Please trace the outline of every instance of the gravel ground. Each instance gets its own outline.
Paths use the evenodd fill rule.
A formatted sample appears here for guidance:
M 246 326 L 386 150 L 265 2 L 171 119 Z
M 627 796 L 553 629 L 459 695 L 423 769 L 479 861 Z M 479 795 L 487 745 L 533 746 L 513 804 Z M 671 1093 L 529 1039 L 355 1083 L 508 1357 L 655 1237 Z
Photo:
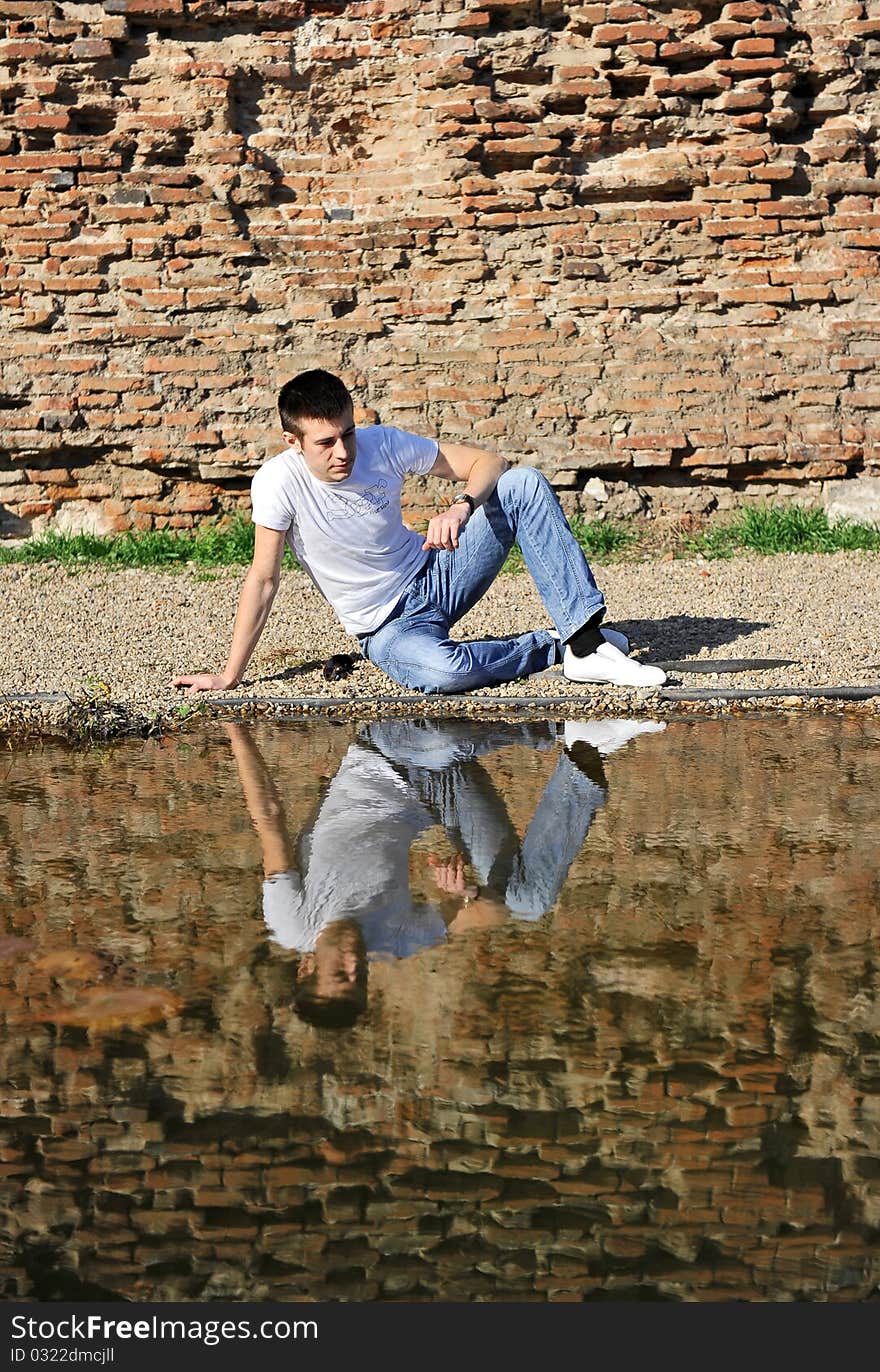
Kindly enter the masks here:
M 830 555 L 747 556 L 728 561 L 685 560 L 611 564 L 596 569 L 611 623 L 627 631 L 639 656 L 668 670 L 668 688 L 779 692 L 780 697 L 815 687 L 880 687 L 880 554 L 839 553 Z M 92 699 L 151 715 L 167 716 L 189 698 L 168 684 L 175 673 L 222 669 L 244 568 L 209 573 L 87 570 L 71 573 L 56 566 L 0 567 L 0 586 L 7 609 L 0 647 L 0 686 L 7 716 L 20 708 L 14 697 L 36 693 L 63 693 L 77 701 Z M 393 699 L 434 708 L 454 702 L 404 691 L 372 665 L 359 660 L 351 677 L 328 684 L 321 669 L 330 654 L 358 652 L 305 574 L 285 572 L 278 598 L 244 684 L 215 700 L 235 703 L 345 700 L 351 709 Z M 566 681 L 559 670 L 461 697 L 481 709 L 517 697 L 573 702 L 581 710 L 649 710 L 658 693 L 578 685 Z M 459 637 L 502 636 L 549 622 L 527 574 L 501 576 L 488 596 L 458 627 Z

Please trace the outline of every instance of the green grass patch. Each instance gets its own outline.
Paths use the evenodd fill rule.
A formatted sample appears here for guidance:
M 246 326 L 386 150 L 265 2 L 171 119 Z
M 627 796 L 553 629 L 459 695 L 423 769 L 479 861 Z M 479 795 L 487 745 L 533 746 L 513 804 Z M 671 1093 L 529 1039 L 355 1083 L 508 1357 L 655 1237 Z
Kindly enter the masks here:
M 710 524 L 698 532 L 662 531 L 660 521 L 618 520 L 590 521 L 575 515 L 570 526 L 590 562 L 610 561 L 620 557 L 646 559 L 669 556 L 728 558 L 742 552 L 777 553 L 828 553 L 840 550 L 880 551 L 880 527 L 844 520 L 830 525 L 824 510 L 766 506 L 742 509 L 729 524 Z M 196 569 L 200 577 L 209 579 L 218 568 L 249 565 L 253 556 L 254 526 L 246 516 L 240 514 L 223 523 L 205 525 L 193 532 L 172 530 L 132 531 L 110 537 L 82 534 L 72 535 L 49 532 L 10 548 L 0 543 L 0 563 L 57 563 L 73 570 L 93 566 L 125 568 Z M 519 548 L 515 545 L 503 567 L 506 572 L 523 572 L 526 567 Z M 282 566 L 293 569 L 298 565 L 288 548 Z
M 0 546 L 0 563 L 56 563 L 72 569 L 98 565 L 121 568 L 179 568 L 196 566 L 204 577 L 209 575 L 208 569 L 249 564 L 252 560 L 254 544 L 254 525 L 244 516 L 239 515 L 222 525 L 207 525 L 194 532 L 164 530 L 136 531 L 105 537 L 89 534 L 63 534 L 50 531 L 10 549 Z M 620 523 L 591 522 L 575 517 L 571 522 L 573 531 L 588 557 L 594 560 L 610 557 L 634 544 L 638 535 Z M 523 571 L 525 565 L 518 547 L 514 547 L 504 567 L 505 571 Z M 298 565 L 288 548 L 282 566 L 292 568 Z
M 845 520 L 830 524 L 824 510 L 765 506 L 744 509 L 732 523 L 709 529 L 686 540 L 687 551 L 713 558 L 727 558 L 745 550 L 767 555 L 786 553 L 826 553 L 856 550 L 880 551 L 880 527 Z
M 570 521 L 573 532 L 583 550 L 588 557 L 603 558 L 612 557 L 629 549 L 636 543 L 638 535 L 631 525 L 613 521 L 587 521 L 580 517 L 575 517 Z
M 67 535 L 50 531 L 13 548 L 0 548 L 0 563 L 57 563 L 69 567 L 96 565 L 125 568 L 172 568 L 194 565 L 200 568 L 245 565 L 252 561 L 254 542 L 254 524 L 244 516 L 239 515 L 222 525 L 207 525 L 194 532 L 165 530 L 133 531 L 107 537 L 88 534 Z M 284 566 L 296 565 L 289 548 L 285 553 Z

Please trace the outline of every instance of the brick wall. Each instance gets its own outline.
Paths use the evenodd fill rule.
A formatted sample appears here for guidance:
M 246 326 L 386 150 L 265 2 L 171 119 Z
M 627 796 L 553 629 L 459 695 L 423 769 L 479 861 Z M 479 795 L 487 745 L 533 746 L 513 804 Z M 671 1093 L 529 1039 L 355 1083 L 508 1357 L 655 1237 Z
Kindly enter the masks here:
M 246 503 L 250 474 L 278 445 L 274 395 L 284 378 L 311 364 L 339 370 L 359 396 L 359 417 L 482 442 L 542 467 L 573 509 L 703 509 L 756 494 L 815 497 L 826 480 L 880 472 L 876 132 L 880 118 L 880 13 L 874 0 L 794 0 L 790 3 L 576 4 L 561 0 L 377 0 L 373 3 L 206 0 L 108 0 L 102 4 L 0 0 L 0 302 L 0 533 L 27 533 L 53 521 L 60 528 L 184 527 Z M 416 509 L 435 498 L 424 484 L 410 493 Z

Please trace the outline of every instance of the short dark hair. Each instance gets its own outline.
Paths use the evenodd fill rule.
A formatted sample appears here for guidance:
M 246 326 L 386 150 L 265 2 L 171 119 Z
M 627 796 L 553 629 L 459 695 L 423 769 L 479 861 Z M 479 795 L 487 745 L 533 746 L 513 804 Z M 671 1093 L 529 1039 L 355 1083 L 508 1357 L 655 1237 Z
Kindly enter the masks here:
M 347 1028 L 354 1024 L 366 1008 L 367 1000 L 366 979 L 360 980 L 349 993 L 335 997 L 317 995 L 315 989 L 316 976 L 314 974 L 297 981 L 293 995 L 293 1008 L 300 1019 L 317 1027 L 336 1028 Z
M 314 369 L 299 374 L 284 384 L 279 394 L 278 407 L 282 430 L 302 437 L 301 420 L 306 419 L 336 420 L 341 417 L 352 404 L 351 395 L 340 378 L 322 369 Z

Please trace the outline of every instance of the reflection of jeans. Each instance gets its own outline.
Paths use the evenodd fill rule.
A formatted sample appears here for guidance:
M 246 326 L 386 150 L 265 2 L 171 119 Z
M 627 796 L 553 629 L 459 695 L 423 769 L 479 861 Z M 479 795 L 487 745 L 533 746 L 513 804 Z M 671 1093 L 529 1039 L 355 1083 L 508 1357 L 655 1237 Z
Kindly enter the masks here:
M 448 631 L 487 593 L 516 539 L 545 606 L 563 640 L 571 636 L 604 606 L 604 600 L 548 481 L 533 468 L 513 468 L 502 475 L 492 496 L 467 522 L 456 551 L 432 551 L 424 568 L 407 590 L 389 620 L 359 641 L 363 655 L 402 685 L 425 692 L 454 692 L 500 683 L 546 669 L 558 660 L 559 644 L 545 628 L 506 639 L 453 642 Z
M 376 749 L 390 762 L 404 768 L 441 772 L 449 770 L 457 763 L 467 762 L 481 755 L 516 745 L 539 751 L 547 751 L 558 746 L 559 735 L 557 727 L 547 721 L 500 721 L 468 719 L 445 720 L 427 717 L 423 718 L 378 721 L 363 725 L 358 737 Z
M 596 811 L 605 803 L 606 789 L 584 775 L 564 752 L 541 797 L 521 844 L 502 798 L 477 758 L 515 744 L 544 750 L 557 746 L 556 728 L 546 723 L 390 721 L 368 725 L 361 735 L 405 775 L 409 786 L 470 861 L 481 885 L 493 889 L 520 918 L 539 918 L 556 902 L 571 865 L 584 843 Z

